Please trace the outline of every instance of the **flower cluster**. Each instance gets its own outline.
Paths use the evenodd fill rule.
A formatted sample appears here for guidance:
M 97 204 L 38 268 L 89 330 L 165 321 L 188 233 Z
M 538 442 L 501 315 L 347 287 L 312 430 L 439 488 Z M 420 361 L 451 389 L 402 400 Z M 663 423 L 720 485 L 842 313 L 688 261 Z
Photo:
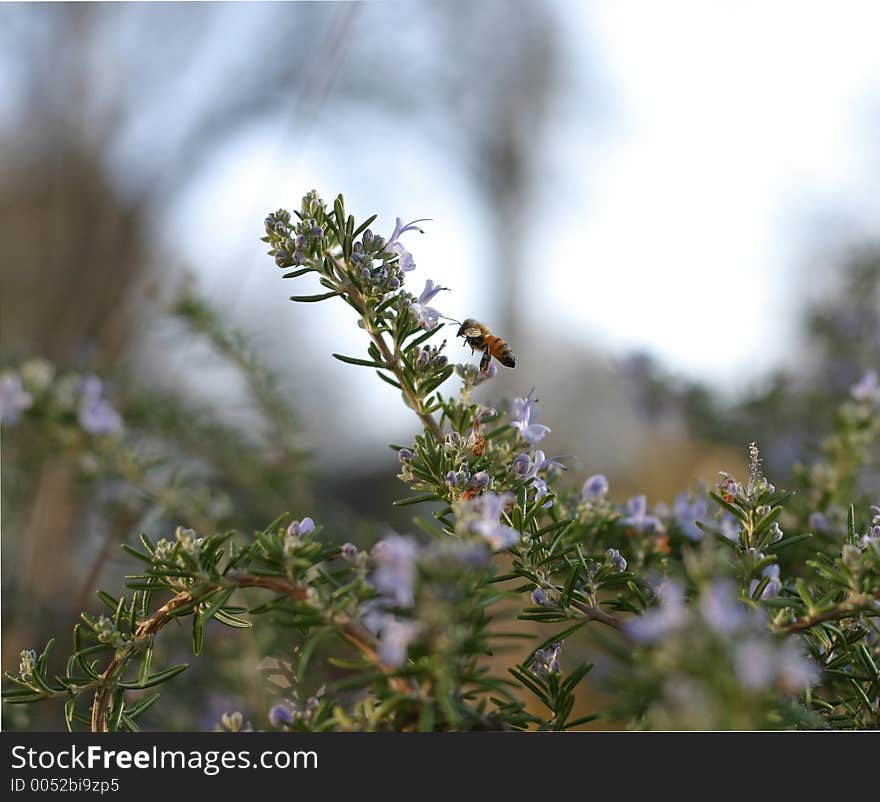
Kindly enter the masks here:
M 52 420 L 66 427 L 76 426 L 89 435 L 117 435 L 123 430 L 123 422 L 119 413 L 107 397 L 105 385 L 99 377 L 93 374 L 80 375 L 72 373 L 58 375 L 54 365 L 46 360 L 35 358 L 23 362 L 18 369 L 8 369 L 0 375 L 0 422 L 6 425 L 16 425 L 25 415 Z

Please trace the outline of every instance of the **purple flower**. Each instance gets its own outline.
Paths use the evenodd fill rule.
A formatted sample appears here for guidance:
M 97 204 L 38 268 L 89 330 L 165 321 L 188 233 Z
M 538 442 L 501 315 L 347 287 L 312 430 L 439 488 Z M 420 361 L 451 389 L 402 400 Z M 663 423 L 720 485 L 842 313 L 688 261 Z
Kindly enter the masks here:
M 549 603 L 547 596 L 543 589 L 537 588 L 531 592 L 530 597 L 531 601 L 537 606 L 543 606 Z
M 710 628 L 721 634 L 728 634 L 742 627 L 748 620 L 746 608 L 738 598 L 731 582 L 726 580 L 712 583 L 700 596 L 700 611 L 703 618 Z
M 424 231 L 416 226 L 417 223 L 427 221 L 428 219 L 415 220 L 405 225 L 402 224 L 401 218 L 397 217 L 396 220 L 395 228 L 387 242 L 384 246 L 385 250 L 398 256 L 398 266 L 401 271 L 408 272 L 414 270 L 416 266 L 413 258 L 409 251 L 399 242 L 399 237 L 404 233 L 414 230 L 424 234 Z
M 387 535 L 373 547 L 372 554 L 376 567 L 372 577 L 372 583 L 379 592 L 388 597 L 396 606 L 409 607 L 414 603 L 414 588 L 416 576 L 416 562 L 418 555 L 418 545 L 410 538 L 391 533 Z
M 15 424 L 20 420 L 22 412 L 30 407 L 33 401 L 31 394 L 24 391 L 21 380 L 17 375 L 9 374 L 0 377 L 0 423 Z
M 603 475 L 597 474 L 588 478 L 582 486 L 581 495 L 584 500 L 598 501 L 605 497 L 609 490 L 609 484 L 607 478 Z
M 427 305 L 440 291 L 448 291 L 448 289 L 434 284 L 432 280 L 428 279 L 425 284 L 425 288 L 416 301 L 413 301 L 410 306 L 418 321 L 425 329 L 429 331 L 436 328 L 441 315 L 439 311 Z
M 853 398 L 859 401 L 869 401 L 873 403 L 880 403 L 880 378 L 877 371 L 872 369 L 867 371 L 861 379 L 849 389 Z
M 536 406 L 537 402 L 534 397 L 535 389 L 533 388 L 525 398 L 519 397 L 514 398 L 511 408 L 511 413 L 514 419 L 511 425 L 518 430 L 523 439 L 531 445 L 538 444 L 551 430 L 547 426 L 531 422 L 536 416 Z
M 803 654 L 797 641 L 789 639 L 785 641 L 779 651 L 777 658 L 777 674 L 780 685 L 787 693 L 797 693 L 817 683 L 820 677 L 820 673 L 814 661 Z
M 641 494 L 628 499 L 626 507 L 628 514 L 621 519 L 621 523 L 639 532 L 647 532 L 652 533 L 662 531 L 662 525 L 659 519 L 655 516 L 647 513 L 647 500 L 645 495 Z
M 300 521 L 293 520 L 287 529 L 287 534 L 294 538 L 305 536 L 315 529 L 314 521 L 309 517 L 305 517 Z
M 431 220 L 430 218 L 425 218 L 414 220 L 406 224 L 402 224 L 401 218 L 397 217 L 394 230 L 385 244 L 386 250 L 398 242 L 400 236 L 409 231 L 417 231 L 420 233 L 424 233 L 423 229 L 419 228 L 416 224 L 423 222 L 427 222 Z
M 343 558 L 349 561 L 353 561 L 357 558 L 358 550 L 356 546 L 349 542 L 345 542 L 340 548 L 340 553 Z
M 729 513 L 725 512 L 718 524 L 719 530 L 722 536 L 731 541 L 738 542 L 741 526 L 738 520 L 734 516 Z
M 701 497 L 691 498 L 686 492 L 677 496 L 673 504 L 672 513 L 678 526 L 686 537 L 695 542 L 702 541 L 704 532 L 697 526 L 697 520 L 705 520 L 709 507 L 707 499 Z
M 296 718 L 295 711 L 285 704 L 276 704 L 270 710 L 268 714 L 268 718 L 271 725 L 276 729 L 280 729 L 293 724 Z
M 565 469 L 564 464 L 559 461 L 560 457 L 552 457 L 548 458 L 542 450 L 539 449 L 535 451 L 528 473 L 525 475 L 528 477 L 533 477 L 543 470 Z
M 660 600 L 659 606 L 648 611 L 642 615 L 626 622 L 625 627 L 626 632 L 637 642 L 650 643 L 661 639 L 681 627 L 685 620 L 686 614 L 684 591 L 680 584 L 671 580 L 667 580 L 658 588 L 657 593 Z
M 772 564 L 763 568 L 762 575 L 770 579 L 761 594 L 762 599 L 776 598 L 782 586 L 780 579 L 780 570 L 778 564 Z M 761 581 L 757 580 L 752 580 L 749 589 L 749 595 L 753 595 Z
M 103 383 L 97 376 L 89 375 L 83 380 L 78 410 L 78 421 L 83 429 L 92 434 L 109 434 L 118 433 L 122 428 L 122 420 L 119 414 L 103 396 Z
M 513 500 L 513 495 L 509 493 L 499 495 L 489 492 L 462 504 L 458 508 L 458 523 L 460 528 L 465 531 L 482 536 L 489 544 L 493 551 L 497 551 L 508 548 L 519 542 L 520 536 L 516 530 L 501 523 L 500 518 L 505 505 Z
M 815 532 L 825 533 L 830 531 L 830 526 L 826 516 L 822 513 L 817 511 L 810 514 L 808 521 L 808 527 Z
M 873 525 L 870 530 L 870 531 L 861 536 L 859 540 L 859 544 L 862 549 L 866 548 L 870 545 L 876 545 L 880 546 L 880 525 Z
M 545 679 L 551 674 L 559 674 L 561 671 L 559 656 L 562 644 L 561 642 L 555 642 L 547 649 L 540 649 L 535 652 L 532 670 L 538 677 Z
M 514 460 L 511 466 L 511 471 L 514 475 L 521 476 L 530 476 L 532 463 L 531 458 L 528 454 L 520 453 Z
M 418 622 L 402 620 L 390 615 L 386 620 L 380 634 L 378 648 L 379 661 L 386 666 L 394 668 L 398 667 L 405 662 L 410 643 L 417 638 L 422 628 Z
M 538 502 L 551 493 L 544 479 L 535 476 L 532 481 L 531 485 L 535 490 L 534 502 Z M 542 505 L 542 508 L 546 509 L 551 507 L 553 503 L 552 500 L 549 500 Z
M 472 476 L 469 484 L 471 489 L 478 490 L 486 489 L 490 482 L 490 478 L 487 472 L 481 471 Z
M 401 448 L 398 453 L 400 463 L 406 463 L 412 460 L 414 456 L 414 452 L 410 449 L 406 448 Z
M 627 565 L 626 559 L 621 555 L 617 549 L 610 548 L 605 552 L 605 557 L 614 572 L 619 573 L 626 571 Z
M 738 680 L 746 688 L 750 690 L 765 690 L 772 684 L 776 669 L 776 655 L 769 644 L 757 638 L 750 638 L 738 645 L 734 653 L 734 669 Z

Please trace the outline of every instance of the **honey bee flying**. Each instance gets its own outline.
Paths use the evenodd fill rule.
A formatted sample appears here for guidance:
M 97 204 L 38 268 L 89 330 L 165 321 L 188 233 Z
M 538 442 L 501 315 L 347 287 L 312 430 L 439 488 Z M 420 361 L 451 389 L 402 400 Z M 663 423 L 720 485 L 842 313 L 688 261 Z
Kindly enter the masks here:
M 457 337 L 464 337 L 467 345 L 471 347 L 472 353 L 476 351 L 482 351 L 483 355 L 480 361 L 480 370 L 483 374 L 487 373 L 492 356 L 503 365 L 511 368 L 515 367 L 515 356 L 509 344 L 499 337 L 495 336 L 487 326 L 473 319 L 468 318 L 462 323 L 457 333 Z

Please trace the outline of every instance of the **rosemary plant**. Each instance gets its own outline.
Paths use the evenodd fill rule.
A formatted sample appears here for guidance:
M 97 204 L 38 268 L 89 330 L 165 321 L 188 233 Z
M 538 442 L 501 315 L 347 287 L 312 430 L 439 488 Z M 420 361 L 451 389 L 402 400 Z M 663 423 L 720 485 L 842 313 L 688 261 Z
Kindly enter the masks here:
M 847 398 L 819 463 L 799 469 L 799 495 L 776 489 L 763 473 L 758 447 L 751 444 L 749 474 L 740 480 L 724 472 L 715 487 L 692 490 L 652 509 L 642 494 L 616 504 L 604 475 L 590 476 L 576 487 L 563 481 L 564 458 L 548 456 L 539 446 L 550 429 L 538 421 L 539 401 L 532 390 L 500 410 L 473 401 L 474 387 L 491 380 L 498 368 L 450 363 L 436 337 L 446 326 L 433 301 L 447 289 L 427 279 L 418 294 L 407 289 L 416 262 L 402 240 L 423 221 L 396 225 L 387 238 L 373 233 L 374 215 L 358 223 L 340 196 L 330 205 L 310 191 L 294 213 L 281 209 L 265 218 L 265 241 L 285 280 L 314 274 L 324 291 L 290 298 L 303 304 L 339 299 L 351 307 L 366 344 L 362 355 L 332 355 L 346 364 L 370 370 L 396 391 L 419 425 L 411 443 L 394 444 L 407 493 L 399 505 L 427 505 L 418 534 L 388 533 L 366 551 L 330 537 L 302 509 L 283 515 L 255 534 L 177 528 L 172 536 L 123 546 L 141 568 L 128 576 L 129 595 L 98 594 L 108 610 L 98 617 L 85 614 L 74 629 L 73 651 L 61 672 L 51 671 L 49 649 L 22 652 L 19 671 L 7 673 L 6 702 L 16 704 L 59 700 L 70 729 L 133 730 L 159 695 L 153 688 L 175 679 L 188 665 L 154 665 L 154 646 L 169 623 L 188 622 L 195 656 L 213 627 L 272 627 L 289 647 L 291 688 L 265 716 L 268 726 L 286 730 L 570 730 L 602 715 L 637 728 L 877 728 L 880 721 L 880 499 L 860 482 L 880 431 L 880 387 L 870 371 Z M 615 680 L 598 682 L 614 694 L 608 710 L 578 712 L 578 692 L 593 668 L 566 647 L 586 627 L 596 633 Z M 332 669 L 329 683 L 304 700 L 298 692 L 322 655 Z M 224 729 L 241 729 L 241 715 L 224 717 Z M 26 392 L 11 374 L 3 393 Z M 461 383 L 457 395 L 445 388 L 454 375 Z

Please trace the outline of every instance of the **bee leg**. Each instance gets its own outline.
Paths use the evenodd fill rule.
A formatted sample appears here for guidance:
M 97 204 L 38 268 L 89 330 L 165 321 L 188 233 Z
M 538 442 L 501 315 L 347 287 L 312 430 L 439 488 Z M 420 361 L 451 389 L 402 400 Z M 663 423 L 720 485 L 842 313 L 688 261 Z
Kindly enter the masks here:
M 481 373 L 485 375 L 488 371 L 491 359 L 491 355 L 487 349 L 483 354 L 483 355 L 480 361 L 480 369 Z

